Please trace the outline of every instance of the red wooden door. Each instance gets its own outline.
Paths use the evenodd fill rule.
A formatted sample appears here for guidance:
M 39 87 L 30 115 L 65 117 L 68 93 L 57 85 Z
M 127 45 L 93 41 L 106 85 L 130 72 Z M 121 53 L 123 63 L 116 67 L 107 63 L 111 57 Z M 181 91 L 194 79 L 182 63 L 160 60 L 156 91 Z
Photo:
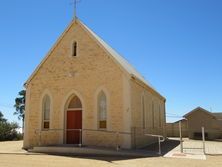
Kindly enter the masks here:
M 80 144 L 81 136 L 79 135 L 82 135 L 80 131 L 76 130 L 72 130 L 75 129 L 82 129 L 82 111 L 67 111 L 67 125 L 66 138 L 67 142 L 65 143 L 70 144 Z

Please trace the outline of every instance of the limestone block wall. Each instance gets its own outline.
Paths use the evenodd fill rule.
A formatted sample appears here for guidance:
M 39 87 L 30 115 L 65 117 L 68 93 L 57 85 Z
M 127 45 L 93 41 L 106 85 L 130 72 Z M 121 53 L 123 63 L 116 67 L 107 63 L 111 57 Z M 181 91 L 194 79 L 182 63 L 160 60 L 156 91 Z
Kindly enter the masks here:
M 216 119 L 212 116 L 211 115 L 201 111 L 196 111 L 187 117 L 188 121 L 188 127 L 189 133 L 188 131 L 189 138 L 193 139 L 195 138 L 194 133 L 201 133 L 201 128 L 204 127 L 205 129 L 205 133 L 207 133 L 207 134 L 206 138 L 210 140 L 217 139 L 222 137 L 222 130 L 220 121 Z
M 27 148 L 38 145 L 39 140 L 39 136 L 36 132 L 37 129 L 42 129 L 42 99 L 45 94 L 49 94 L 52 104 L 50 116 L 50 129 L 65 129 L 65 116 L 67 101 L 73 94 L 77 95 L 81 100 L 83 107 L 83 129 L 98 129 L 96 101 L 97 100 L 96 93 L 103 89 L 106 93 L 108 100 L 108 126 L 107 130 L 118 131 L 125 131 L 126 129 L 130 129 L 130 120 L 128 120 L 130 112 L 123 112 L 130 108 L 126 99 L 124 102 L 124 94 L 129 90 L 125 90 L 123 80 L 126 80 L 126 75 L 122 70 L 98 44 L 83 30 L 81 26 L 76 23 L 74 23 L 54 49 L 51 51 L 50 55 L 40 68 L 32 80 L 28 83 L 27 88 L 28 92 L 27 97 L 25 125 L 25 130 L 24 147 Z M 49 132 L 45 131 L 42 135 L 42 142 L 47 144 L 64 143 L 64 135 L 60 132 Z M 94 143 L 100 143 L 106 145 L 108 143 L 112 143 L 110 135 L 100 134 L 93 133 L 95 134 L 89 134 L 93 140 L 88 137 L 83 138 L 83 142 L 87 144 Z M 78 57 L 71 57 L 71 51 L 72 41 L 78 41 Z
M 177 122 L 175 123 L 167 123 L 166 125 L 167 137 L 178 137 L 180 136 L 179 131 L 179 123 Z M 182 136 L 184 137 L 188 137 L 188 125 L 187 121 L 183 121 L 181 125 L 182 131 Z
M 87 131 L 83 132 L 83 138 L 85 138 L 84 143 L 82 144 L 89 146 L 99 146 L 116 149 L 118 145 L 119 148 L 130 149 L 131 147 L 131 143 L 127 145 L 125 145 L 125 141 L 130 140 L 131 142 L 131 135 L 129 134 L 116 133 L 104 131 L 99 131 L 95 132 L 91 131 Z
M 139 83 L 133 80 L 131 80 L 131 95 L 132 117 L 132 130 L 133 134 L 132 139 L 132 145 L 137 148 L 146 146 L 152 143 L 157 142 L 157 139 L 152 137 L 148 137 L 143 134 L 153 134 L 166 136 L 166 130 L 165 125 L 166 127 L 165 108 L 165 99 L 164 99 L 150 90 L 144 87 Z

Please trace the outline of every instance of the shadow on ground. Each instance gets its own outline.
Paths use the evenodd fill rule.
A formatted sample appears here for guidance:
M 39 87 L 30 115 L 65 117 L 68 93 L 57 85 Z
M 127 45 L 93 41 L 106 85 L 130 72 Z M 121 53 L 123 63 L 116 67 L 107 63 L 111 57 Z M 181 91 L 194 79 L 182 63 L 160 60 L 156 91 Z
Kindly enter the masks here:
M 45 155 L 62 157 L 73 158 L 87 159 L 105 161 L 111 163 L 113 163 L 113 161 L 120 161 L 125 160 L 138 159 L 155 157 L 159 157 L 158 152 L 159 148 L 158 147 L 158 143 L 156 143 L 142 149 L 134 150 L 137 151 L 142 151 L 146 152 L 146 151 L 150 152 L 150 154 L 146 156 L 132 156 L 126 155 L 128 156 L 120 155 L 101 155 L 83 154 L 52 154 L 32 153 L 28 152 L 24 153 L 0 153 L 0 155 L 3 154 L 17 155 L 30 156 L 41 156 Z M 163 155 L 167 153 L 179 145 L 179 141 L 177 140 L 169 139 L 171 140 L 167 140 L 163 143 L 161 143 L 162 156 Z
M 180 141 L 175 139 L 168 139 L 162 143 L 161 144 L 161 149 L 162 155 L 164 155 L 175 148 L 180 144 Z M 143 149 L 145 149 L 153 152 L 157 152 L 159 151 L 159 147 L 158 143 L 154 143 L 154 144 L 148 146 Z
M 118 156 L 112 155 L 114 156 L 108 155 L 84 155 L 86 154 L 82 155 L 77 155 L 71 154 L 73 155 L 67 154 L 68 155 L 63 154 L 63 155 L 54 154 L 54 156 L 63 156 L 71 158 L 89 159 L 92 160 L 107 161 L 105 162 L 113 163 L 113 161 L 121 161 L 126 160 L 141 159 L 146 157 L 127 156 Z M 51 153 L 50 155 L 52 155 Z
M 144 152 L 142 151 L 146 152 L 146 151 L 150 152 L 150 154 L 146 156 L 123 156 L 125 155 L 118 156 L 112 155 L 114 156 L 108 155 L 85 155 L 87 154 L 82 155 L 66 154 L 52 154 L 55 156 L 63 156 L 71 158 L 91 159 L 96 160 L 100 160 L 108 162 L 113 163 L 113 161 L 129 160 L 134 159 L 138 159 L 155 157 L 159 157 L 160 155 L 158 154 L 159 148 L 159 147 L 158 143 L 156 143 L 142 149 L 135 150 L 135 151 Z M 171 139 L 169 139 L 162 143 L 161 144 L 162 155 L 164 155 L 179 145 L 181 143 L 177 140 Z M 52 155 L 51 153 L 50 155 Z

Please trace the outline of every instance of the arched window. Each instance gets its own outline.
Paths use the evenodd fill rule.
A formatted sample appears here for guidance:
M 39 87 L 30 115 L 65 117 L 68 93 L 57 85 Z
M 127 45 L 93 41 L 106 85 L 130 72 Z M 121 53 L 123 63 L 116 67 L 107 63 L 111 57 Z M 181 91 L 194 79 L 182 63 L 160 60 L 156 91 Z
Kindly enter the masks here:
M 47 94 L 43 99 L 43 103 L 41 104 L 43 104 L 42 109 L 43 107 L 43 129 L 49 129 L 50 127 L 50 98 Z
M 82 105 L 80 99 L 76 96 L 74 96 L 71 100 L 69 104 L 68 109 L 81 109 L 82 107 Z
M 99 128 L 102 129 L 106 129 L 107 127 L 107 99 L 105 93 L 102 91 L 101 91 L 98 96 L 98 108 L 99 124 Z
M 72 51 L 72 56 L 75 57 L 77 56 L 77 42 L 73 42 Z

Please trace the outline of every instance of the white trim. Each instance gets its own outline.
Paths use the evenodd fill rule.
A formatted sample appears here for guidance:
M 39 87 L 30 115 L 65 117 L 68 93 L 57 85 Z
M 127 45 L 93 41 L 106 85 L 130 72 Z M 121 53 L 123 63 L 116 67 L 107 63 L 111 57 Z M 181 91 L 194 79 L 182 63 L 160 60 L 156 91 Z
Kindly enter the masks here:
M 82 110 L 82 108 L 68 108 L 67 111 L 77 111 Z

